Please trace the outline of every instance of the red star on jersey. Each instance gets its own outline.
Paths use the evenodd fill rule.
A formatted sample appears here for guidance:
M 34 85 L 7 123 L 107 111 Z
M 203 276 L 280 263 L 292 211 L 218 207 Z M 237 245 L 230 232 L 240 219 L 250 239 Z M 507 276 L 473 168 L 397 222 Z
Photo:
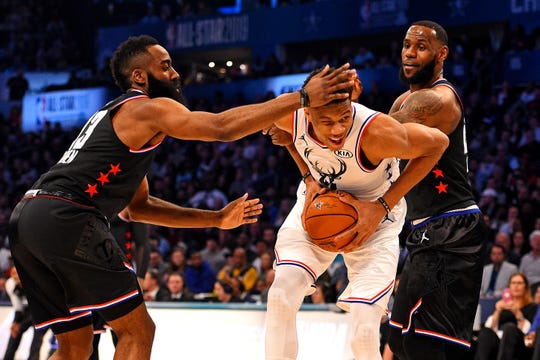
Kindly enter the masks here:
M 116 173 L 123 171 L 120 168 L 120 164 L 114 165 L 110 164 L 111 168 L 110 172 L 115 176 L 118 174 Z
M 90 194 L 91 199 L 94 195 L 98 193 L 97 189 L 97 184 L 92 185 L 88 184 L 88 189 L 84 191 Z
M 448 184 L 444 184 L 441 182 L 440 181 L 439 185 L 435 186 L 436 189 L 438 189 L 438 193 L 440 194 L 444 192 L 445 193 L 447 193 L 447 190 Z
M 435 169 L 432 172 L 435 174 L 435 178 L 442 177 L 444 178 L 443 171 L 439 169 Z
M 101 186 L 104 186 L 105 183 L 109 183 L 110 182 L 108 178 L 109 173 L 105 174 L 104 175 L 101 171 L 100 173 L 100 177 L 96 179 L 98 180 L 97 181 L 101 182 Z

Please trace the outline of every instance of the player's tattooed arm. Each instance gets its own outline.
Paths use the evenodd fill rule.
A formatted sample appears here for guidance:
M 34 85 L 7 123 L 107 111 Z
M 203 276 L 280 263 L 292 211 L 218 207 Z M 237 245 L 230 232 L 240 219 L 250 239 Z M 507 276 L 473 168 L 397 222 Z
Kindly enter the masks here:
M 418 90 L 411 93 L 407 92 L 398 97 L 394 103 L 391 110 L 390 115 L 398 121 L 402 123 L 412 122 L 421 124 L 427 126 L 437 128 L 447 134 L 454 132 L 462 117 L 462 110 L 458 99 L 453 91 L 449 88 L 445 86 L 439 86 L 434 88 Z
M 412 122 L 428 125 L 434 117 L 439 115 L 443 107 L 443 100 L 441 95 L 432 90 L 422 90 L 411 93 L 407 98 L 399 111 L 395 111 L 390 115 L 401 123 Z

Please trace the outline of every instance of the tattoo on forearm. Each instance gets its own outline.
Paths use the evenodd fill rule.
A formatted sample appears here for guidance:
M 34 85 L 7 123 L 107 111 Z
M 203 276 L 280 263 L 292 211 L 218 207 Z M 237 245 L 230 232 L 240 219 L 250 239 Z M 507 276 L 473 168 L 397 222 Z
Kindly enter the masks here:
M 411 94 L 404 104 L 400 111 L 396 114 L 395 118 L 402 122 L 410 122 L 423 123 L 430 119 L 434 115 L 438 114 L 443 106 L 442 97 L 433 91 L 418 91 L 420 92 Z

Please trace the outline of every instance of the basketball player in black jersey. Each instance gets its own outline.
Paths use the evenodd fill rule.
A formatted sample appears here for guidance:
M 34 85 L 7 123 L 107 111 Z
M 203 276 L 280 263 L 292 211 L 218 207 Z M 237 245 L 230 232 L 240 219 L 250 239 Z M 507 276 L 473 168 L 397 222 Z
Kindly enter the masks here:
M 395 355 L 401 360 L 411 359 L 448 360 L 460 359 L 470 346 L 473 323 L 478 302 L 485 252 L 486 227 L 481 213 L 476 203 L 468 180 L 467 153 L 463 107 L 459 96 L 454 88 L 443 76 L 443 64 L 449 53 L 447 32 L 438 24 L 430 21 L 418 21 L 410 26 L 403 41 L 400 79 L 409 85 L 409 90 L 396 99 L 390 111 L 391 116 L 403 122 L 415 122 L 439 129 L 448 135 L 451 143 L 438 163 L 429 174 L 406 195 L 408 208 L 407 217 L 413 226 L 406 242 L 409 255 L 401 276 L 391 316 L 391 329 L 390 345 Z
M 133 268 L 114 239 L 107 222 L 121 210 L 127 207 L 128 220 L 172 227 L 216 227 L 228 229 L 256 221 L 262 207 L 258 199 L 248 200 L 246 194 L 218 211 L 183 208 L 150 195 L 146 176 L 158 145 L 168 136 L 184 140 L 231 141 L 256 132 L 271 125 L 270 113 L 281 117 L 309 102 L 320 105 L 349 95 L 335 92 L 353 84 L 352 73 L 346 64 L 331 74 L 326 70 L 312 80 L 304 92 L 289 93 L 264 103 L 239 107 L 219 113 L 191 112 L 177 100 L 181 99 L 179 76 L 172 66 L 170 54 L 154 39 L 145 35 L 129 38 L 118 47 L 110 63 L 114 79 L 125 94 L 107 104 L 91 117 L 64 155 L 49 171 L 42 175 L 14 209 L 10 218 L 9 235 L 12 254 L 23 285 L 27 292 L 30 309 L 38 329 L 50 327 L 58 339 L 58 348 L 52 359 L 88 359 L 92 351 L 92 311 L 98 312 L 119 337 L 114 359 L 150 359 L 155 326 L 147 311 Z

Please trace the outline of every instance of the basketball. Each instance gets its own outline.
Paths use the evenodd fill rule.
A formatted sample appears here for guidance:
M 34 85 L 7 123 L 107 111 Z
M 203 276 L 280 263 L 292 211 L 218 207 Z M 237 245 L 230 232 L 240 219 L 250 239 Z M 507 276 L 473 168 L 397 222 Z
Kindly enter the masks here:
M 357 222 L 357 212 L 354 207 L 340 200 L 341 197 L 352 197 L 352 195 L 343 191 L 338 190 L 334 191 L 330 191 L 315 197 L 306 210 L 305 217 L 305 228 L 313 243 L 325 250 L 335 252 L 339 251 L 353 240 L 355 236 L 345 239 L 338 244 L 334 240 L 336 236 L 347 230 L 351 229 Z

